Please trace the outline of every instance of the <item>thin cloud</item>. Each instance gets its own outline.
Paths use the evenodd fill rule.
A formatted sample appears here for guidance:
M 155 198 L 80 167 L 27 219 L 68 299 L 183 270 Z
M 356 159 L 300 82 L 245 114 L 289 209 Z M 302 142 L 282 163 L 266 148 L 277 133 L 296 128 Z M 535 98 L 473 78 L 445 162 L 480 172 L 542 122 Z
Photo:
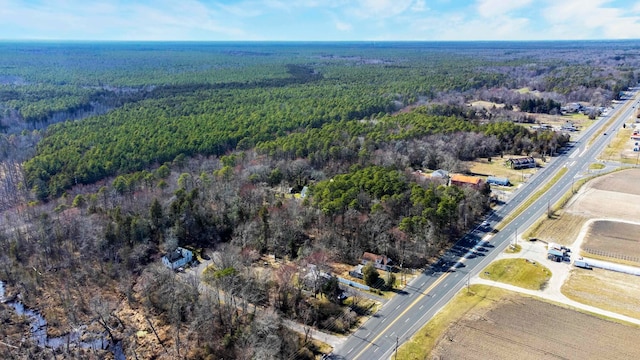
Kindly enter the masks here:
M 24 35 L 16 38 L 65 39 L 130 40 L 189 40 L 199 36 L 215 34 L 231 37 L 242 37 L 246 33 L 235 26 L 223 25 L 215 18 L 219 15 L 199 1 L 187 0 L 179 2 L 159 1 L 149 5 L 142 3 L 125 3 L 118 5 L 108 2 L 89 3 L 82 1 L 73 1 L 53 0 L 39 4 L 27 4 L 16 1 L 3 1 L 3 9 L 0 13 L 0 30 L 11 26 L 22 30 Z
M 133 40 L 366 40 L 375 39 L 398 40 L 507 40 L 637 38 L 640 33 L 640 1 L 634 0 L 624 5 L 621 1 L 607 0 L 474 0 L 465 2 L 452 0 L 168 0 L 0 0 L 0 36 L 9 39 Z
M 612 1 L 600 0 L 567 0 L 562 2 L 551 2 L 542 12 L 544 18 L 550 26 L 550 36 L 557 37 L 564 36 L 571 39 L 599 39 L 612 38 L 616 39 L 637 38 L 640 33 L 640 16 L 625 9 L 608 6 Z
M 477 9 L 479 14 L 484 17 L 492 17 L 506 14 L 518 9 L 525 7 L 531 4 L 533 0 L 511 0 L 507 1 L 501 0 L 479 0 L 477 3 Z
M 352 30 L 352 28 L 353 28 L 351 24 L 339 21 L 336 21 L 335 24 L 336 29 L 343 32 Z
M 350 11 L 355 15 L 361 18 L 389 18 L 401 14 L 411 7 L 414 1 L 412 0 L 355 0 L 356 6 L 351 8 Z

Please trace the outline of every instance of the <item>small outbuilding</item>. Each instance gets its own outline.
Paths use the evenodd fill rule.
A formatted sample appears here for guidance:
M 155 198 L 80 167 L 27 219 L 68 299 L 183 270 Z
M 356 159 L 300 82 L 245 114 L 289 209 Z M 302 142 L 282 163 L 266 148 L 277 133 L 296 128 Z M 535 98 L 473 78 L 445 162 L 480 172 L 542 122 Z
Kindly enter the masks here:
M 431 178 L 435 178 L 446 179 L 449 175 L 449 174 L 446 170 L 440 169 L 433 171 L 430 175 Z
M 510 168 L 514 169 L 535 168 L 537 165 L 534 158 L 532 157 L 525 157 L 521 158 L 512 158 L 507 160 L 506 163 Z
M 497 177 L 493 176 L 489 176 L 487 179 L 487 183 L 492 184 L 490 185 L 509 186 L 511 185 L 509 179 L 507 178 Z

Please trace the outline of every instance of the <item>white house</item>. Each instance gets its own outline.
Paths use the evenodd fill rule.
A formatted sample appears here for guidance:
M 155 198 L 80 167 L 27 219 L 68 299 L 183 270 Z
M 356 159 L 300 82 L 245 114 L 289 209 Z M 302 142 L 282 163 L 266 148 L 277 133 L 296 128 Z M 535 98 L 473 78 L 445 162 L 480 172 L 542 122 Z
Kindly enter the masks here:
M 177 269 L 186 265 L 193 260 L 193 254 L 190 250 L 179 247 L 176 250 L 162 257 L 162 261 L 165 266 L 173 270 Z

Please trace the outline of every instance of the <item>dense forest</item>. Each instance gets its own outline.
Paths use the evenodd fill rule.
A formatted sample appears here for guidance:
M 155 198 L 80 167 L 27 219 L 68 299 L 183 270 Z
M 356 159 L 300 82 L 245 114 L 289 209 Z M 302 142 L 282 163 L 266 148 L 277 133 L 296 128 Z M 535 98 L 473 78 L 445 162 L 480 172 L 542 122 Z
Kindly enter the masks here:
M 491 187 L 458 187 L 422 176 L 423 171 L 467 172 L 469 161 L 524 155 L 542 158 L 556 155 L 570 140 L 568 133 L 532 130 L 520 123 L 532 113 L 559 114 L 562 106 L 575 101 L 591 107 L 606 107 L 639 79 L 640 49 L 638 42 L 438 43 L 0 43 L 0 248 L 0 280 L 6 285 L 6 299 L 18 299 L 29 308 L 36 309 L 47 319 L 49 336 L 58 336 L 79 328 L 108 337 L 110 351 L 95 351 L 78 346 L 42 347 L 29 334 L 29 321 L 15 315 L 6 304 L 0 304 L 1 334 L 9 346 L 0 347 L 3 359 L 50 359 L 55 352 L 66 358 L 111 358 L 119 347 L 127 358 L 189 359 L 250 358 L 310 359 L 324 350 L 308 336 L 311 327 L 346 335 L 362 315 L 370 314 L 371 303 L 356 291 L 344 302 L 335 276 L 320 285 L 317 278 L 306 285 L 311 266 L 329 273 L 333 264 L 357 265 L 364 251 L 390 256 L 405 269 L 423 269 L 438 261 L 438 255 L 473 226 L 491 207 Z M 160 258 L 180 246 L 193 249 L 201 265 L 178 274 L 162 266 Z M 391 276 L 381 282 L 371 281 L 377 292 L 397 286 Z M 478 109 L 469 103 L 482 100 L 496 105 Z M 300 323 L 304 333 L 289 326 L 287 320 Z

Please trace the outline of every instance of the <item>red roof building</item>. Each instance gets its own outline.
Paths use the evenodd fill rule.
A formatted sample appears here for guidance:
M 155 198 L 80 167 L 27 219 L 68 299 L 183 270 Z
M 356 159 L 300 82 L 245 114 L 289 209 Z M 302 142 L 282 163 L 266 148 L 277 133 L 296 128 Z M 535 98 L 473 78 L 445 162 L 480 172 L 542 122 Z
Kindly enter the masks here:
M 478 189 L 482 186 L 483 182 L 481 178 L 470 176 L 463 175 L 459 174 L 456 174 L 451 177 L 450 182 L 451 185 L 463 187 L 464 186 L 472 187 L 473 188 Z

